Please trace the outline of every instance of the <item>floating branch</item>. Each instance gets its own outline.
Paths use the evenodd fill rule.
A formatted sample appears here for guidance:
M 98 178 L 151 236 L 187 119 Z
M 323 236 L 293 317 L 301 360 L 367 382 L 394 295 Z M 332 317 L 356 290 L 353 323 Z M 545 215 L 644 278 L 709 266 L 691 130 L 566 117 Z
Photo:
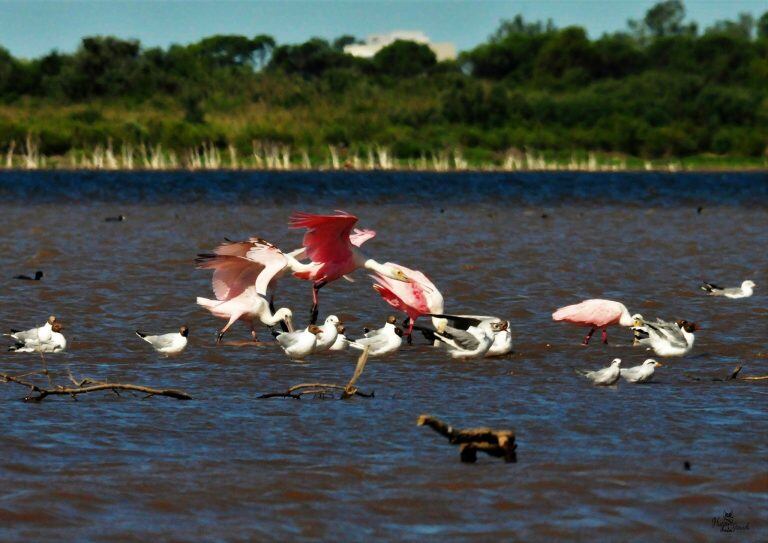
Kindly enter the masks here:
M 474 428 L 462 430 L 456 429 L 434 417 L 422 414 L 417 421 L 417 425 L 422 426 L 426 425 L 447 438 L 451 444 L 460 445 L 460 457 L 462 462 L 473 463 L 477 461 L 477 450 L 494 457 L 502 458 L 507 462 L 516 462 L 516 452 L 515 433 L 511 430 L 495 430 L 488 428 Z
M 14 383 L 29 388 L 29 394 L 23 400 L 38 402 L 48 396 L 61 395 L 68 395 L 76 400 L 76 395 L 100 391 L 110 391 L 119 396 L 119 390 L 133 391 L 144 393 L 149 397 L 154 396 L 165 396 L 181 400 L 188 400 L 192 397 L 185 392 L 173 389 L 161 389 L 126 383 L 113 383 L 98 381 L 89 378 L 85 378 L 79 381 L 75 380 L 70 373 L 69 378 L 73 386 L 49 385 L 49 388 L 43 387 L 23 378 L 25 377 L 43 372 L 35 372 L 18 376 L 0 373 L 0 381 L 7 383 Z
M 686 376 L 695 381 L 713 381 L 717 382 L 722 381 L 736 380 L 739 374 L 742 369 L 742 365 L 738 365 L 728 373 L 719 372 L 707 375 L 698 375 L 688 372 L 685 373 Z
M 361 392 L 355 385 L 356 381 L 361 376 L 368 358 L 368 347 L 366 347 L 358 359 L 356 367 L 352 377 L 346 385 L 341 385 L 333 383 L 303 383 L 295 385 L 283 392 L 267 393 L 258 397 L 261 399 L 278 397 L 299 399 L 304 395 L 314 395 L 322 397 L 327 396 L 335 397 L 335 393 L 341 391 L 340 399 L 346 399 L 354 396 L 358 396 L 370 398 L 375 396 L 373 392 L 369 394 Z

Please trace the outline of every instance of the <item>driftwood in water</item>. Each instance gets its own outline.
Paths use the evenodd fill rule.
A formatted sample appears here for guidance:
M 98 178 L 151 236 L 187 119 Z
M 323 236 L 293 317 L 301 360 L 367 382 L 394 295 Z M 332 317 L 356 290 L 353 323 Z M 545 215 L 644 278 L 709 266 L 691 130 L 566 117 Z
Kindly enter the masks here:
M 355 370 L 351 378 L 346 385 L 330 383 L 302 383 L 291 387 L 287 390 L 283 392 L 267 393 L 258 397 L 261 399 L 278 397 L 300 399 L 303 395 L 330 396 L 335 396 L 335 393 L 341 391 L 340 399 L 346 399 L 353 396 L 370 397 L 374 397 L 374 393 L 367 394 L 360 391 L 355 385 L 356 382 L 361 375 L 363 371 L 368 358 L 368 347 L 366 347 L 358 358 Z
M 69 372 L 69 379 L 73 386 L 54 385 L 50 383 L 48 387 L 41 386 L 24 378 L 32 375 L 41 374 L 48 376 L 48 372 L 33 372 L 16 376 L 0 372 L 0 382 L 13 383 L 29 388 L 29 393 L 23 400 L 39 402 L 48 396 L 66 395 L 76 400 L 77 395 L 100 391 L 110 391 L 119 396 L 119 391 L 134 391 L 146 394 L 145 398 L 153 396 L 165 396 L 181 400 L 188 400 L 192 397 L 185 392 L 173 389 L 162 389 L 126 383 L 114 383 L 98 381 L 90 378 L 85 378 L 78 381 Z
M 511 430 L 495 430 L 488 428 L 475 428 L 458 430 L 434 417 L 422 414 L 417 421 L 417 426 L 427 425 L 438 433 L 448 438 L 450 443 L 460 446 L 460 457 L 462 462 L 474 463 L 477 459 L 477 450 L 492 456 L 502 458 L 507 462 L 516 462 L 516 452 L 515 433 Z
M 685 373 L 686 376 L 695 381 L 711 381 L 715 382 L 736 380 L 743 366 L 739 365 L 728 373 L 723 373 L 722 371 L 707 375 L 699 375 L 688 372 Z
M 736 380 L 744 380 L 751 381 L 768 380 L 768 375 L 748 376 L 739 376 L 743 366 L 739 365 L 729 372 L 725 374 L 721 372 L 704 376 L 695 375 L 689 372 L 685 373 L 686 376 L 696 381 L 709 381 L 718 382 Z

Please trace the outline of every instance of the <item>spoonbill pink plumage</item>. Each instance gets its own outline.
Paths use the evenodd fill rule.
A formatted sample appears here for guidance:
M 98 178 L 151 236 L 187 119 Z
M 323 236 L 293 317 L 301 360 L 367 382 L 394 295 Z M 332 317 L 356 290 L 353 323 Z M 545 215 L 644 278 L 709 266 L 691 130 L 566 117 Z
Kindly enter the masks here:
M 318 215 L 301 212 L 297 212 L 290 216 L 290 228 L 307 228 L 303 241 L 306 256 L 311 262 L 305 265 L 294 258 L 289 263 L 295 277 L 313 282 L 313 304 L 311 314 L 311 322 L 316 323 L 318 308 L 318 290 L 327 284 L 349 274 L 358 268 L 364 268 L 398 281 L 405 282 L 411 281 L 403 271 L 390 265 L 383 265 L 365 255 L 353 242 L 350 238 L 354 226 L 358 220 L 356 216 L 338 210 L 335 215 Z M 372 231 L 364 231 L 360 243 L 376 234 Z
M 591 327 L 582 344 L 587 345 L 593 334 L 597 328 L 602 328 L 602 342 L 607 344 L 607 327 L 616 324 L 627 327 L 632 327 L 634 322 L 627 308 L 622 303 L 610 300 L 600 299 L 589 299 L 577 304 L 562 307 L 553 313 L 552 318 L 556 321 L 563 321 L 582 326 Z

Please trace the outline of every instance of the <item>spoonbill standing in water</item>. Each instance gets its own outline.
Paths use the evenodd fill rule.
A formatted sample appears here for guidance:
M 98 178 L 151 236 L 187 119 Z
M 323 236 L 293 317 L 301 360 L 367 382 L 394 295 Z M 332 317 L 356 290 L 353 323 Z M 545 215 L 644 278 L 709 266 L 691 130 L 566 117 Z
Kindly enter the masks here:
M 218 344 L 230 326 L 239 319 L 250 324 L 252 336 L 256 340 L 255 318 L 268 327 L 284 322 L 287 331 L 292 331 L 292 311 L 287 308 L 282 308 L 273 313 L 266 298 L 267 290 L 285 267 L 285 257 L 273 246 L 257 238 L 252 238 L 247 241 L 225 243 L 216 248 L 213 254 L 200 254 L 196 260 L 199 269 L 214 269 L 212 284 L 216 300 L 198 297 L 196 303 L 207 309 L 216 316 L 228 320 L 227 324 L 221 329 L 217 337 Z
M 563 321 L 582 326 L 590 327 L 590 330 L 584 339 L 583 344 L 587 346 L 595 330 L 602 327 L 602 342 L 607 345 L 607 327 L 616 324 L 626 327 L 633 327 L 634 321 L 627 308 L 620 302 L 602 299 L 589 299 L 577 304 L 562 307 L 553 313 L 552 318 L 556 321 Z

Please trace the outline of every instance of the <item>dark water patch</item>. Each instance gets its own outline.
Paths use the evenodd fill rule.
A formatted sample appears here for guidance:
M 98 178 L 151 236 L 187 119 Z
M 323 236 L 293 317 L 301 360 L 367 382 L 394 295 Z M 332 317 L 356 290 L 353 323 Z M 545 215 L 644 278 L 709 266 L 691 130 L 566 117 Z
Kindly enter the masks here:
M 168 204 L 207 203 L 211 205 L 239 204 L 248 205 L 270 204 L 301 205 L 311 200 L 315 205 L 344 204 L 413 204 L 442 206 L 438 211 L 448 218 L 462 211 L 460 205 L 485 203 L 521 206 L 622 205 L 643 206 L 691 206 L 691 214 L 697 214 L 697 207 L 717 205 L 766 205 L 768 201 L 768 172 L 734 173 L 677 173 L 635 172 L 625 173 L 537 172 L 513 173 L 331 172 L 126 172 L 0 171 L 0 197 L 26 204 L 57 203 Z M 554 228 L 559 218 L 558 209 L 529 211 L 543 227 Z M 125 222 L 102 225 L 106 228 L 122 228 Z M 185 213 L 181 209 L 175 213 L 175 219 L 183 219 Z M 125 212 L 127 223 L 136 218 Z M 704 217 L 710 213 L 708 206 L 700 215 Z

